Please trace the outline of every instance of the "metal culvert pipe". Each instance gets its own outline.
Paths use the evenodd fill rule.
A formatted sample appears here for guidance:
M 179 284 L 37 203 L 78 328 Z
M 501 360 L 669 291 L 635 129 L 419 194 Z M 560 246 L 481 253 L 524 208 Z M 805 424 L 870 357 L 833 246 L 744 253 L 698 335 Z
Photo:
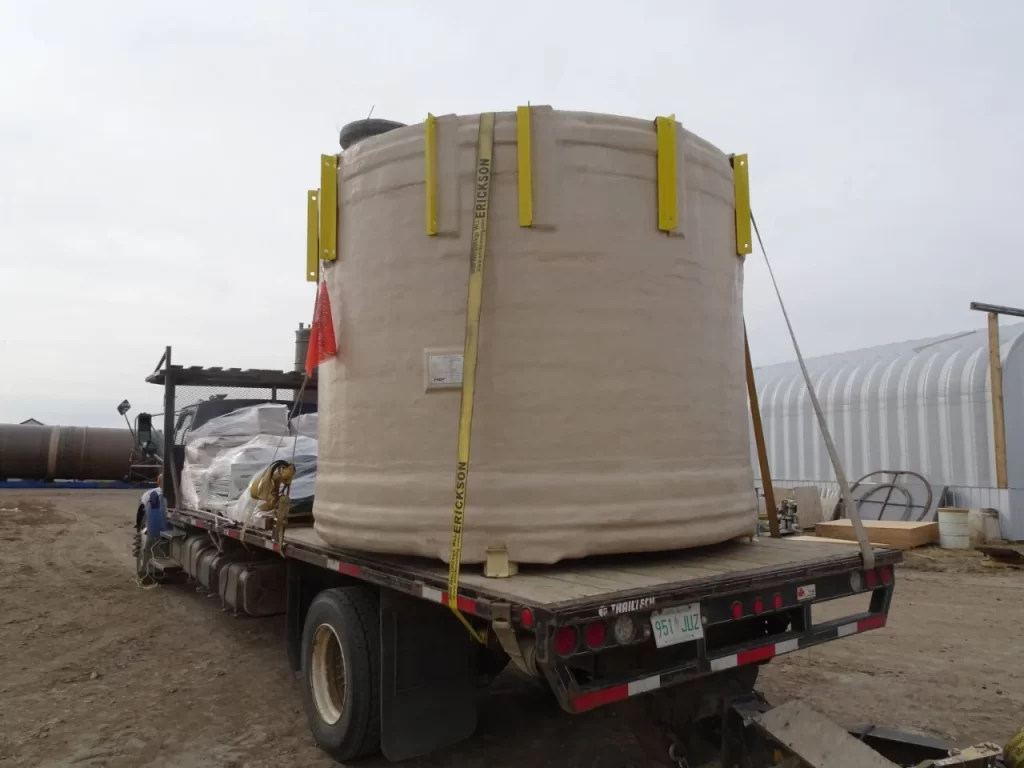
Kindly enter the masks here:
M 18 425 L 0 424 L 0 480 L 124 480 L 128 473 L 134 438 L 129 430 L 104 428 Z

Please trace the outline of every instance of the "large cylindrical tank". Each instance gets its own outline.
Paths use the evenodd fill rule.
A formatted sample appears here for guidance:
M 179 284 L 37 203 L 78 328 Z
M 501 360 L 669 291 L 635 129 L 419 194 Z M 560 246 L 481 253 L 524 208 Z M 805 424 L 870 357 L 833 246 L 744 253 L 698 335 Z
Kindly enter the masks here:
M 0 480 L 124 480 L 128 474 L 134 439 L 129 429 L 16 425 L 0 425 Z
M 676 124 L 679 227 L 671 235 L 658 230 L 656 129 L 652 121 L 532 108 L 534 226 L 518 225 L 516 114 L 497 114 L 471 457 L 462 550 L 463 562 L 482 562 L 488 547 L 505 547 L 513 561 L 543 563 L 595 554 L 666 550 L 710 544 L 753 533 L 756 521 L 745 387 L 742 311 L 742 258 L 736 256 L 733 177 L 728 156 Z M 455 489 L 456 453 L 474 194 L 478 115 L 437 118 L 437 236 L 425 235 L 425 126 L 409 126 L 364 140 L 339 156 L 338 259 L 324 265 L 341 355 L 319 367 L 320 452 L 314 516 L 317 532 L 332 545 L 449 559 Z

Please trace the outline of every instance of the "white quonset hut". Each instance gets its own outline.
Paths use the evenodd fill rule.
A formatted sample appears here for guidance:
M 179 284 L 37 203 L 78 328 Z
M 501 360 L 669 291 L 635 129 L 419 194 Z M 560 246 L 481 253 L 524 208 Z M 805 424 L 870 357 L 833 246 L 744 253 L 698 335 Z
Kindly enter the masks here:
M 1024 541 L 1024 352 L 1019 351 L 1024 333 L 1024 323 L 1000 328 L 1008 488 L 997 488 L 987 330 L 982 329 L 915 341 L 901 342 L 810 359 L 807 364 L 849 481 L 876 470 L 912 470 L 922 474 L 936 487 L 949 487 L 948 503 L 966 507 L 990 507 L 999 510 L 1003 537 Z M 797 362 L 757 368 L 755 376 L 773 482 L 780 484 L 814 484 L 834 489 L 835 478 Z

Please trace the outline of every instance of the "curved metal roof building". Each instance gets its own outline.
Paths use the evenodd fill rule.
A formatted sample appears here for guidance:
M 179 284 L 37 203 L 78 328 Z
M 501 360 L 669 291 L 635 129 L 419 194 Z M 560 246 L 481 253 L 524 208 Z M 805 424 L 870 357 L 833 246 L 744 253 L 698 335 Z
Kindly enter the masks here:
M 842 461 L 851 482 L 866 473 L 883 469 L 918 471 L 936 485 L 966 492 L 963 505 L 999 507 L 1005 536 L 1024 540 L 1024 354 L 1017 351 L 1024 333 L 1024 324 L 1002 326 L 1000 333 L 1007 453 L 1008 489 L 989 494 L 970 493 L 971 489 L 996 489 L 987 331 L 983 329 L 818 357 L 806 362 Z M 835 480 L 797 362 L 756 368 L 755 377 L 773 481 L 823 483 Z M 1020 495 L 1020 514 L 1012 514 L 1011 497 Z

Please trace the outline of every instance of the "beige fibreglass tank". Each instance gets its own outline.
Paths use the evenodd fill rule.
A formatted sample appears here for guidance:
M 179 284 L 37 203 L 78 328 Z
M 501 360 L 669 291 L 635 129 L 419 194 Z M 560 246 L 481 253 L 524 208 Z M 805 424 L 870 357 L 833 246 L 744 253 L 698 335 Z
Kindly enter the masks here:
M 737 256 L 732 169 L 728 156 L 675 123 L 678 223 L 673 233 L 659 232 L 655 121 L 533 107 L 531 120 L 533 227 L 519 226 L 516 112 L 497 113 L 470 469 L 461 562 L 482 562 L 488 547 L 505 548 L 513 562 L 545 563 L 597 554 L 668 550 L 712 544 L 753 533 L 757 516 L 748 434 L 741 299 L 743 258 Z M 323 263 L 341 354 L 319 368 L 320 451 L 314 515 L 316 531 L 338 547 L 448 559 L 451 539 L 479 116 L 441 116 L 436 123 L 436 236 L 426 235 L 425 125 L 408 126 L 364 140 L 338 158 L 338 259 Z

